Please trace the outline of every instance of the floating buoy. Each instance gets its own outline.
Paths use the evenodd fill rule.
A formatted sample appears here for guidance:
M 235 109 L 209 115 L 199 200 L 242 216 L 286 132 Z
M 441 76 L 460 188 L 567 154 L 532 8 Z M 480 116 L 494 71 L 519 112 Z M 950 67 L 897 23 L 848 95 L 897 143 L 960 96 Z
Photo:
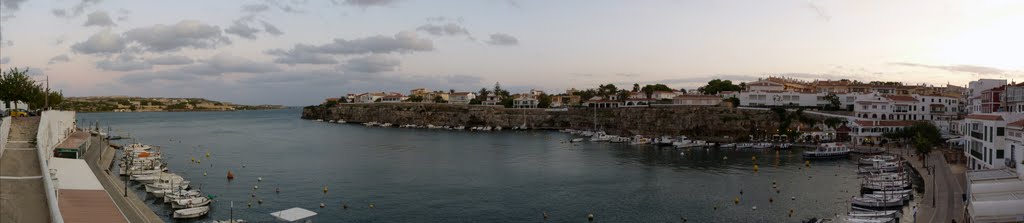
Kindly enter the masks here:
M 740 191 L 740 195 L 743 195 L 744 193 L 742 189 Z
M 682 217 L 680 218 L 684 221 L 682 222 L 688 222 L 688 219 L 684 217 Z
M 258 189 L 259 188 L 258 185 L 254 185 L 254 190 Z
M 727 156 L 723 156 L 723 160 L 727 160 Z
M 258 177 L 257 179 L 259 183 L 260 182 L 262 181 L 262 177 Z
M 754 168 L 754 172 L 758 172 L 759 169 L 757 164 L 755 164 L 753 170 Z
M 769 203 L 773 203 L 773 198 L 769 198 Z
M 795 200 L 795 196 L 794 196 L 790 198 L 792 199 L 790 200 Z
M 542 212 L 543 219 L 546 220 L 550 217 L 549 216 L 548 213 L 544 212 Z
M 792 217 L 793 213 L 794 213 L 794 209 L 790 209 L 789 212 L 788 217 Z
M 717 210 L 718 208 L 717 204 L 716 206 L 713 207 L 713 210 Z
M 192 164 L 193 163 L 195 163 L 195 159 L 193 156 L 191 159 Z
M 323 188 L 323 192 L 325 195 L 328 191 L 328 187 L 325 185 Z
M 229 180 L 233 180 L 235 178 L 232 172 L 230 171 L 228 171 L 227 175 L 227 179 Z
M 251 193 L 251 197 L 255 197 L 255 193 Z
M 278 188 L 280 187 L 276 188 L 275 192 L 278 193 L 280 193 L 280 188 Z
M 347 204 L 343 203 L 342 206 L 342 208 L 347 210 L 348 208 Z
M 375 208 L 375 205 L 371 203 L 370 205 L 369 203 L 369 208 L 371 209 Z
M 325 206 L 325 204 L 324 203 L 320 203 L 320 208 L 324 208 Z
M 250 207 L 252 206 L 251 203 L 252 205 L 251 201 L 247 203 L 247 206 Z
M 204 177 L 208 175 L 207 174 L 204 170 L 203 175 Z
M 588 221 L 591 221 L 591 223 L 594 219 L 594 214 L 590 213 L 587 216 Z
M 205 155 L 207 158 L 210 157 L 210 153 L 208 152 L 207 151 Z
M 809 167 L 810 163 L 809 160 L 806 160 L 805 162 L 805 166 L 808 167 Z
M 734 198 L 734 203 L 738 205 L 740 201 L 740 200 L 738 196 Z
M 201 164 L 201 160 L 196 160 L 197 165 L 198 164 Z M 212 165 L 212 164 L 211 163 L 211 165 Z
M 258 199 L 257 202 L 258 204 L 262 204 L 263 203 L 262 199 Z
M 753 206 L 752 209 L 752 210 L 756 210 L 757 208 L 757 206 Z
M 756 156 L 752 156 L 752 161 L 756 161 L 757 160 Z
M 781 193 L 781 191 L 777 189 L 777 191 L 776 189 L 777 194 Z

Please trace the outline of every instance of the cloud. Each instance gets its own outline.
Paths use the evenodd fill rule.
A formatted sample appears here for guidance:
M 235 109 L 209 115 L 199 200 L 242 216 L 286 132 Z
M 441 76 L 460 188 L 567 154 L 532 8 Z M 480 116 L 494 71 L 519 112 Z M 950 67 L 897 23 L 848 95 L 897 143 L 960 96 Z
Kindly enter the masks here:
M 51 12 L 54 16 L 61 17 L 66 17 L 67 15 L 67 11 L 63 9 L 52 9 Z
M 387 56 L 375 54 L 363 57 L 354 58 L 347 61 L 346 64 L 342 65 L 342 70 L 351 72 L 370 73 L 376 73 L 394 71 L 402 63 L 398 60 Z
M 175 55 L 168 55 L 159 57 L 150 58 L 146 60 L 147 63 L 157 65 L 183 65 L 190 64 L 194 62 L 194 60 L 190 58 L 185 56 Z
M 934 65 L 930 65 L 913 63 L 900 62 L 888 63 L 891 65 L 918 67 L 943 70 L 950 72 L 956 72 L 971 73 L 983 75 L 995 75 L 1007 73 L 1008 72 L 1001 69 L 989 67 L 972 65 L 950 65 L 946 66 Z
M 107 59 L 96 62 L 96 67 L 103 70 L 112 71 L 127 71 L 144 70 L 151 69 L 153 65 L 142 60 L 131 54 L 121 54 L 114 60 Z
M 227 33 L 234 34 L 240 37 L 248 39 L 256 39 L 256 33 L 260 33 L 260 30 L 249 26 L 240 20 L 236 20 L 230 27 L 224 30 Z
M 90 37 L 84 42 L 77 43 L 71 46 L 73 52 L 85 54 L 107 54 L 120 52 L 126 48 L 127 41 L 119 35 L 112 33 L 109 29 L 98 32 Z
M 84 24 L 84 26 L 114 26 L 116 25 L 111 18 L 108 13 L 101 11 L 98 11 L 91 13 L 87 16 L 87 20 Z
M 0 58 L 0 64 L 7 64 L 11 61 L 10 57 L 4 57 Z
M 50 65 L 63 62 L 69 62 L 70 60 L 69 56 L 66 54 L 61 54 L 50 59 L 48 63 Z
M 340 2 L 336 0 L 331 0 L 336 4 L 343 4 L 347 5 L 360 7 L 365 8 L 375 6 L 386 6 L 391 5 L 399 1 L 397 0 L 341 0 Z
M 261 21 L 263 20 L 260 21 L 263 27 L 264 31 L 272 35 L 277 36 L 284 34 L 282 31 L 275 26 L 265 21 Z
M 313 52 L 311 47 L 307 45 L 297 45 L 296 47 L 290 50 L 274 49 L 265 51 L 266 54 L 277 56 L 273 61 L 279 63 L 292 65 L 299 64 L 336 64 L 340 62 L 332 56 Z
M 298 9 L 295 5 L 299 4 L 303 4 L 307 2 L 303 0 L 299 1 L 294 1 L 296 0 L 290 1 L 294 4 L 290 4 L 286 1 L 268 0 L 264 0 L 265 3 L 272 5 L 277 8 L 284 12 L 300 14 L 298 13 L 304 13 L 305 11 Z
M 248 4 L 242 6 L 242 10 L 243 12 L 252 13 L 257 13 L 269 10 L 269 6 L 265 4 Z
M 447 35 L 451 36 L 458 35 L 470 35 L 468 31 L 460 25 L 455 23 L 448 23 L 443 25 L 429 24 L 424 25 L 417 28 L 417 30 L 426 32 L 432 35 L 439 36 Z
M 320 45 L 297 44 L 290 50 L 274 49 L 265 51 L 266 54 L 277 56 L 274 61 L 278 63 L 293 64 L 333 64 L 337 62 L 334 58 L 326 55 L 346 55 L 369 54 L 406 53 L 429 51 L 434 50 L 433 43 L 430 39 L 419 38 L 415 32 L 404 31 L 396 34 L 392 37 L 380 35 L 371 37 L 350 40 L 336 39 L 331 43 Z
M 490 39 L 486 42 L 492 45 L 498 45 L 507 46 L 518 45 L 519 42 L 517 38 L 513 36 L 507 34 L 501 33 L 490 34 Z
M 213 48 L 220 44 L 231 44 L 230 40 L 223 36 L 219 27 L 204 24 L 198 21 L 192 20 L 185 20 L 173 25 L 165 25 L 161 24 L 155 25 L 149 27 L 137 28 L 130 30 L 125 33 L 125 39 L 139 43 L 143 49 L 157 52 L 176 51 L 185 48 L 195 48 L 202 49 Z
M 183 67 L 179 70 L 188 73 L 203 75 L 220 75 L 226 73 L 263 73 L 280 71 L 281 69 L 272 63 L 258 62 L 250 60 L 246 58 L 240 57 L 224 53 L 220 53 L 198 64 Z

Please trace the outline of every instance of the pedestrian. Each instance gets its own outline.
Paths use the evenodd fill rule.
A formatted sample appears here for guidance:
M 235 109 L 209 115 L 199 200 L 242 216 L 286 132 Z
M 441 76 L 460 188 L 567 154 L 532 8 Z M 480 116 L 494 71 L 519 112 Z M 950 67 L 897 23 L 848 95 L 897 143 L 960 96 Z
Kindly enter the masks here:
M 916 218 L 917 210 L 916 205 L 911 207 L 913 207 L 912 213 L 913 211 L 913 216 L 914 222 L 916 222 Z

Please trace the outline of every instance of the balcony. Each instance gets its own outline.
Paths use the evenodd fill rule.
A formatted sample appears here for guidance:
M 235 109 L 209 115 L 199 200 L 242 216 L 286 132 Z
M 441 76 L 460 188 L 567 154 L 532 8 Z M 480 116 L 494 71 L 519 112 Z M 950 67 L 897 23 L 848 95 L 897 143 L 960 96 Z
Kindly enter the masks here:
M 972 137 L 979 140 L 983 140 L 984 138 L 982 133 L 974 131 L 971 131 L 971 137 Z
M 971 151 L 970 149 L 970 154 L 977 159 L 982 160 L 983 160 L 983 154 L 980 152 L 976 151 L 972 149 Z

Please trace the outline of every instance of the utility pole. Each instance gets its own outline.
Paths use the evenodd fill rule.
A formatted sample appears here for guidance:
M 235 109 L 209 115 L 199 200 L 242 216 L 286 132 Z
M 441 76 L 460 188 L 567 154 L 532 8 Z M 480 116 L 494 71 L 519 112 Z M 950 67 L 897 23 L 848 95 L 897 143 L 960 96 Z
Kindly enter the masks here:
M 49 107 L 48 101 L 49 97 L 49 89 L 50 91 L 49 84 L 49 79 L 47 74 L 46 79 L 46 93 L 44 96 L 44 110 L 50 110 Z

